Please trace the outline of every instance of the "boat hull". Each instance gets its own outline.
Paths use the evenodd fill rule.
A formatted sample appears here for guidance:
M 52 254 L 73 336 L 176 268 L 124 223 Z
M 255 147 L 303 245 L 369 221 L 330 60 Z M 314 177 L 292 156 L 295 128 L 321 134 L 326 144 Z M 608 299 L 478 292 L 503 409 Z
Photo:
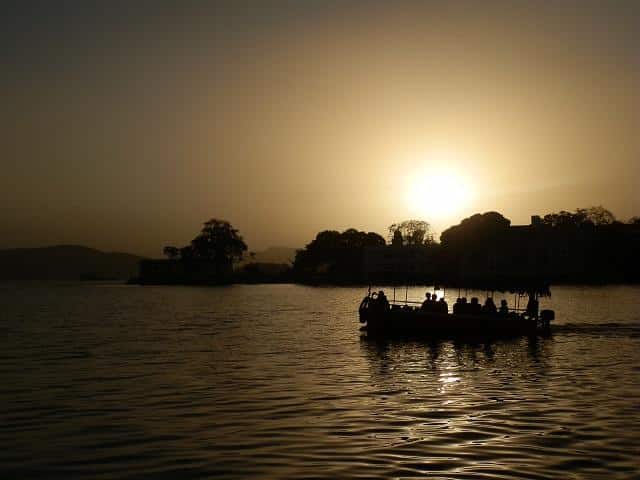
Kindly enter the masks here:
M 365 328 L 368 334 L 373 335 L 449 336 L 525 335 L 534 334 L 541 330 L 541 326 L 537 320 L 516 315 L 481 315 L 437 313 L 414 310 L 395 309 L 383 311 L 374 311 L 367 309 L 360 312 L 360 321 L 367 324 Z

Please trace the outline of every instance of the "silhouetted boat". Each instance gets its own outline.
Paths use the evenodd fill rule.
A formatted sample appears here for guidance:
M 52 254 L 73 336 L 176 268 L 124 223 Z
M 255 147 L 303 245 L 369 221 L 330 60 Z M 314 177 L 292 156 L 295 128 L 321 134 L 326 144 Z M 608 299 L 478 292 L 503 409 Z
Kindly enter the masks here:
M 380 300 L 377 293 L 370 291 L 360 304 L 359 311 L 360 322 L 366 324 L 363 328 L 370 335 L 445 336 L 472 336 L 525 335 L 548 331 L 551 322 L 555 317 L 554 310 L 543 310 L 538 312 L 537 298 L 542 295 L 548 295 L 550 290 L 546 289 L 515 291 L 520 297 L 527 296 L 535 301 L 535 308 L 512 308 L 504 313 L 495 312 L 461 313 L 431 311 L 423 308 L 421 302 L 392 300 L 385 305 Z

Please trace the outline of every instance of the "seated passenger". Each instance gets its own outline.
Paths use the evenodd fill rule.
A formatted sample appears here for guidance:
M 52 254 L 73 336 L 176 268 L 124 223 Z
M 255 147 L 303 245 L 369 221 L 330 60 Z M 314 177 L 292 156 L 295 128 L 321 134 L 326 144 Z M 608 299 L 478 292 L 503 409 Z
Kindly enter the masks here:
M 453 314 L 457 314 L 461 313 L 460 308 L 461 310 L 462 301 L 460 297 L 459 296 L 453 306 Z
M 445 297 L 441 297 L 438 302 L 438 312 L 444 314 L 448 314 L 448 305 L 444 298 Z
M 425 295 L 425 296 L 426 297 L 422 305 L 421 309 L 425 311 L 429 311 L 429 309 L 431 302 L 431 295 L 428 291 Z
M 390 306 L 386 296 L 382 290 L 378 292 L 378 294 L 377 303 L 380 309 L 383 310 L 389 310 Z
M 499 313 L 502 315 L 507 315 L 509 312 L 507 301 L 503 299 L 501 302 L 499 310 Z
M 496 306 L 491 297 L 487 297 L 484 304 L 482 308 L 482 313 L 487 314 L 496 314 L 497 310 Z
M 469 308 L 469 313 L 476 315 L 480 314 L 482 311 L 482 309 L 479 303 L 479 301 L 477 297 L 472 297 L 471 302 Z
M 467 301 L 467 299 L 466 297 L 462 297 L 461 300 L 461 304 L 459 308 L 459 313 L 464 314 L 469 314 L 470 312 L 470 306 Z

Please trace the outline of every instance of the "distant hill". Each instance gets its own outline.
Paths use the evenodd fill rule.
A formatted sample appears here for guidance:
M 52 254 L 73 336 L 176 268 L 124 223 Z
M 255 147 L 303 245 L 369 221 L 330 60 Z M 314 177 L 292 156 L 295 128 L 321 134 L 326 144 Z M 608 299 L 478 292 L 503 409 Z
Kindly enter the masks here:
M 132 254 L 113 252 L 105 252 L 82 246 L 64 245 L 38 248 L 24 248 L 0 250 L 0 280 L 96 280 L 127 279 L 138 274 L 138 262 L 143 258 Z
M 262 251 L 256 251 L 253 259 L 247 258 L 246 263 L 262 263 L 285 264 L 291 264 L 294 260 L 297 249 L 288 247 L 270 247 Z

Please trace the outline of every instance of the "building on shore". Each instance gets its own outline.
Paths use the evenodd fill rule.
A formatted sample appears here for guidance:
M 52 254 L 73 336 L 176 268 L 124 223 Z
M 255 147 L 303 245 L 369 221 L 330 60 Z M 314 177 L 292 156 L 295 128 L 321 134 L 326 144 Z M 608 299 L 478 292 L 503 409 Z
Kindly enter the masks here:
M 433 246 L 409 246 L 388 245 L 384 246 L 365 247 L 363 254 L 363 263 L 362 268 L 365 279 L 372 283 L 423 283 L 433 281 L 437 273 L 437 248 Z
M 533 216 L 530 225 L 501 225 L 496 228 L 460 229 L 438 246 L 378 246 L 365 248 L 363 258 L 364 279 L 372 283 L 418 283 L 441 282 L 504 286 L 540 282 L 569 282 L 582 283 L 635 282 L 640 281 L 640 225 L 616 223 L 603 225 L 586 224 L 568 227 L 553 227 L 542 223 L 539 217 Z

